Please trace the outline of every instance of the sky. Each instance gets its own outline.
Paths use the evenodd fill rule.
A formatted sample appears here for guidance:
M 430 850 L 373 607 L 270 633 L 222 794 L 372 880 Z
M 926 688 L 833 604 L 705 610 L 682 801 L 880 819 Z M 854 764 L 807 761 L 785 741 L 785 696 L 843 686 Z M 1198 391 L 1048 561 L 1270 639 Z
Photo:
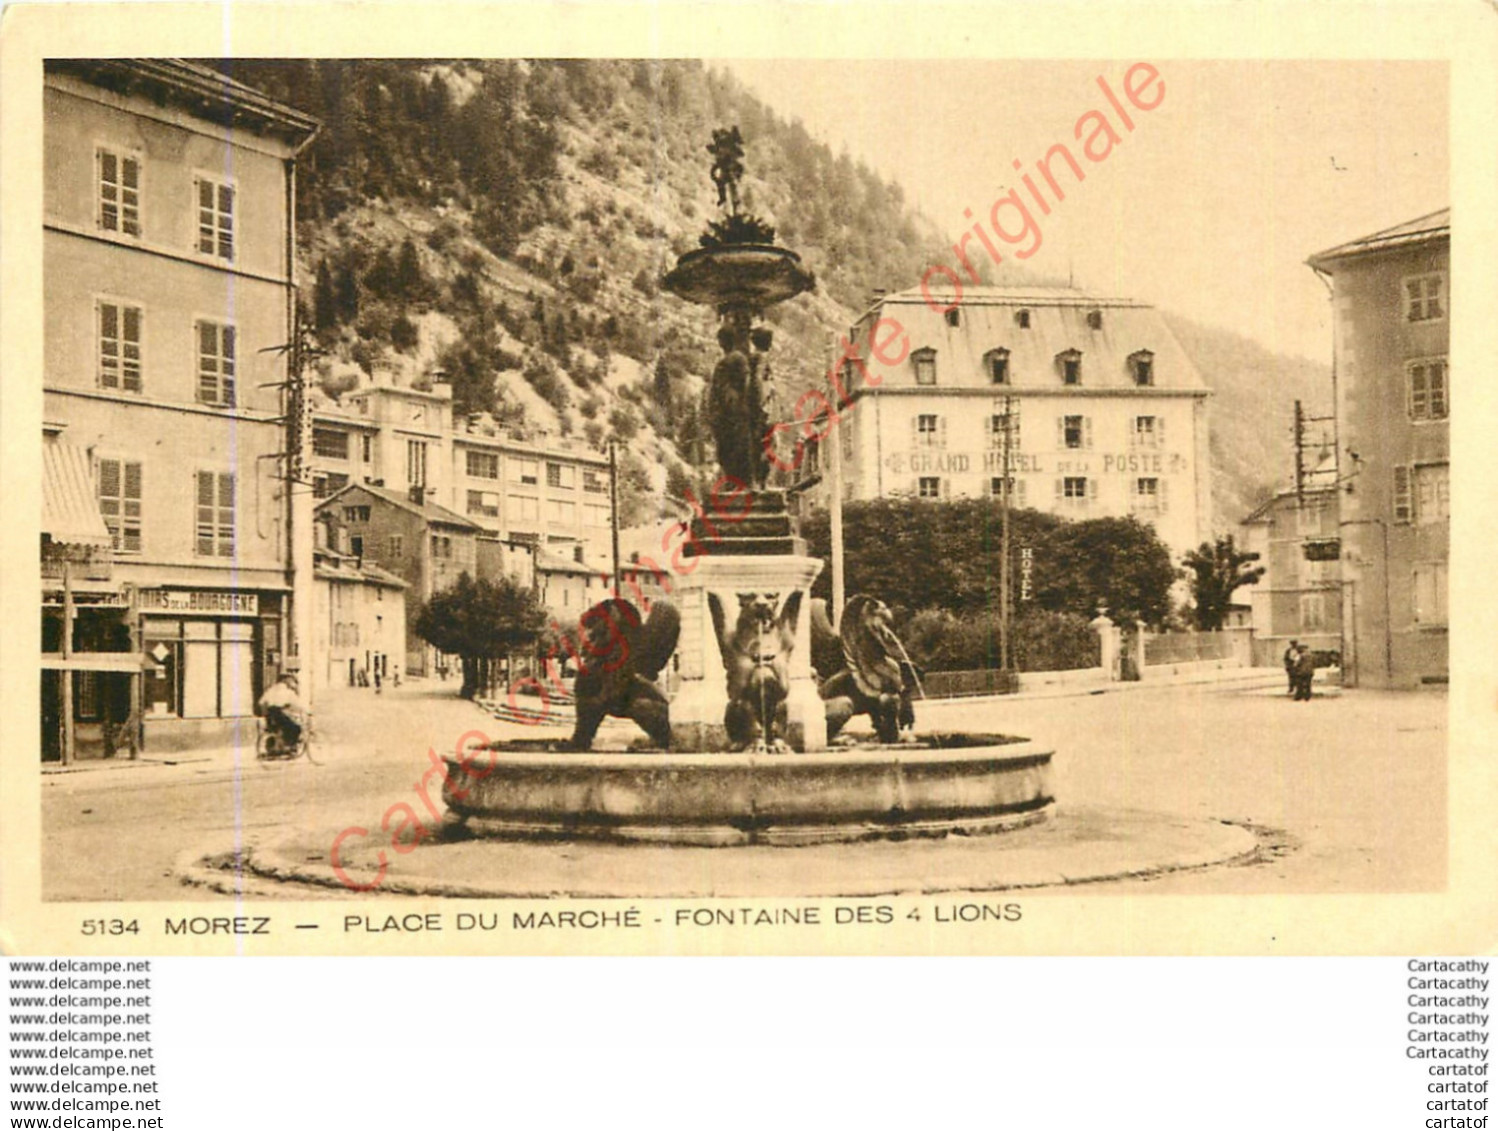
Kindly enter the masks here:
M 1050 216 L 1037 215 L 1043 242 L 1022 265 L 1104 296 L 1136 298 L 1251 338 L 1274 350 L 1330 361 L 1331 339 L 1327 291 L 1304 261 L 1314 252 L 1448 206 L 1448 78 L 1444 63 L 1401 61 L 1153 61 L 1165 89 L 1158 106 L 1149 112 L 1133 110 L 1124 96 L 1123 77 L 1134 61 L 932 60 L 751 60 L 724 64 L 769 106 L 903 186 L 908 199 L 954 240 L 1028 171 L 1053 207 Z M 1100 163 L 1083 161 L 1074 132 L 1078 119 L 1093 108 L 1107 113 L 1122 139 Z M 1065 141 L 1085 167 L 1086 182 L 1074 185 L 1063 161 L 1054 166 L 1067 199 L 1056 203 L 1033 166 L 1055 143 Z M 1132 133 L 1122 127 L 1097 82 L 1103 76 L 1135 119 Z M 888 281 L 890 290 L 918 284 L 913 279 Z

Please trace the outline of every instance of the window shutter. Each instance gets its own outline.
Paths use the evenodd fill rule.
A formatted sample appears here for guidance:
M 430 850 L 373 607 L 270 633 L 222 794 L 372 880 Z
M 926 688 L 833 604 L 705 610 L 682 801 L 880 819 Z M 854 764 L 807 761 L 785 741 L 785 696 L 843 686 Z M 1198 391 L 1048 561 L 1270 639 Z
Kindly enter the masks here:
M 1026 506 L 1026 481 L 1021 479 L 1015 482 L 1013 502 L 1022 509 Z
M 939 481 L 939 490 L 941 498 L 946 499 L 950 497 L 950 479 L 944 476 Z
M 1054 490 L 1055 500 L 1058 506 L 1062 503 L 1064 495 L 1064 481 L 1061 477 L 1054 480 Z
M 1087 497 L 1089 502 L 1097 501 L 1098 493 L 1098 479 L 1095 477 L 1089 477 L 1086 482 Z
M 1158 481 L 1158 508 L 1161 513 L 1168 511 L 1169 495 L 1169 481 L 1163 478 Z
M 120 496 L 121 476 L 121 462 L 113 459 L 100 459 L 99 464 L 99 495 L 114 498 Z
M 917 414 L 911 418 L 911 448 L 918 448 L 921 442 L 919 427 L 919 422 L 920 416 Z
M 1394 469 L 1393 502 L 1393 516 L 1395 522 L 1406 523 L 1413 521 L 1412 477 L 1409 465 L 1396 465 Z
M 196 523 L 195 528 L 197 553 L 201 555 L 212 555 L 214 550 L 214 523 L 215 479 L 214 472 L 196 472 Z
M 1165 443 L 1164 431 L 1165 421 L 1164 417 L 1156 416 L 1154 422 L 1154 441 L 1156 446 L 1163 447 Z
M 1087 450 L 1093 449 L 1093 442 L 1092 421 L 1090 416 L 1083 418 L 1084 434 L 1083 446 Z
M 938 431 L 937 436 L 937 442 L 938 446 L 944 449 L 947 443 L 947 420 L 944 414 L 937 418 Z
M 1066 446 L 1065 427 L 1065 416 L 1058 416 L 1056 419 L 1056 448 L 1064 450 Z

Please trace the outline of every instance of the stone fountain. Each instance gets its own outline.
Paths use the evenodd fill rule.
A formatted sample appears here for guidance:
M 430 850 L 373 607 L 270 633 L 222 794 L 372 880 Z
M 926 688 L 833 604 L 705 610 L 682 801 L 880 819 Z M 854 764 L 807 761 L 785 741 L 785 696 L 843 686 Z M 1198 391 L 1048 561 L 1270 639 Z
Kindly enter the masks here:
M 662 281 L 667 292 L 716 311 L 722 354 L 709 381 L 708 412 L 728 505 L 698 515 L 691 525 L 688 565 L 669 579 L 671 597 L 642 612 L 618 596 L 586 612 L 580 625 L 594 663 L 577 681 L 578 726 L 570 743 L 511 742 L 447 759 L 448 822 L 480 836 L 587 838 L 719 846 L 755 843 L 793 845 L 884 837 L 995 832 L 1043 820 L 1051 811 L 1050 752 L 1025 739 L 996 735 L 911 733 L 913 670 L 890 626 L 888 608 L 866 596 L 850 600 L 839 639 L 809 593 L 823 562 L 807 555 L 781 491 L 770 488 L 768 444 L 774 400 L 766 310 L 816 287 L 795 251 L 776 245 L 774 229 L 740 207 L 744 143 L 736 127 L 714 131 L 712 176 L 722 215 Z M 664 750 L 597 752 L 590 747 L 604 715 L 632 718 Z M 859 712 L 874 718 L 877 741 L 829 746 L 828 737 Z M 819 683 L 812 664 L 814 632 L 844 658 L 841 670 Z M 675 652 L 681 687 L 669 704 L 653 682 Z

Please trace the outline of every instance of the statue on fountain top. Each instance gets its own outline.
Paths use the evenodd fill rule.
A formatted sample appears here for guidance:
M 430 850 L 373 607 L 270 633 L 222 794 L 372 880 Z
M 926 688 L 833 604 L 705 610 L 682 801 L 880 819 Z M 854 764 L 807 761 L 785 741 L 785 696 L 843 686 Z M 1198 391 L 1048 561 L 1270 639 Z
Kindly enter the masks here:
M 707 415 L 716 446 L 719 463 L 724 473 L 756 491 L 762 490 L 768 481 L 770 464 L 765 441 L 771 426 L 769 407 L 773 397 L 769 374 L 768 352 L 772 338 L 771 331 L 763 327 L 751 329 L 746 319 L 726 319 L 717 336 L 724 354 L 715 367 L 708 388 Z

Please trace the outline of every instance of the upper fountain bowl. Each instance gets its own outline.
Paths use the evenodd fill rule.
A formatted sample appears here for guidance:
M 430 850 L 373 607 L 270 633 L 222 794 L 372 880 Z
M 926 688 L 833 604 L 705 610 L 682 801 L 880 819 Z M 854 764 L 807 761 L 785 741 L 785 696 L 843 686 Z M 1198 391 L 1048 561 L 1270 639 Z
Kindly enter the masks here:
M 810 290 L 816 285 L 813 273 L 804 267 L 797 253 L 771 244 L 727 244 L 688 252 L 679 259 L 675 268 L 664 277 L 663 285 L 666 290 L 689 302 L 721 308 L 743 307 L 761 310 Z

